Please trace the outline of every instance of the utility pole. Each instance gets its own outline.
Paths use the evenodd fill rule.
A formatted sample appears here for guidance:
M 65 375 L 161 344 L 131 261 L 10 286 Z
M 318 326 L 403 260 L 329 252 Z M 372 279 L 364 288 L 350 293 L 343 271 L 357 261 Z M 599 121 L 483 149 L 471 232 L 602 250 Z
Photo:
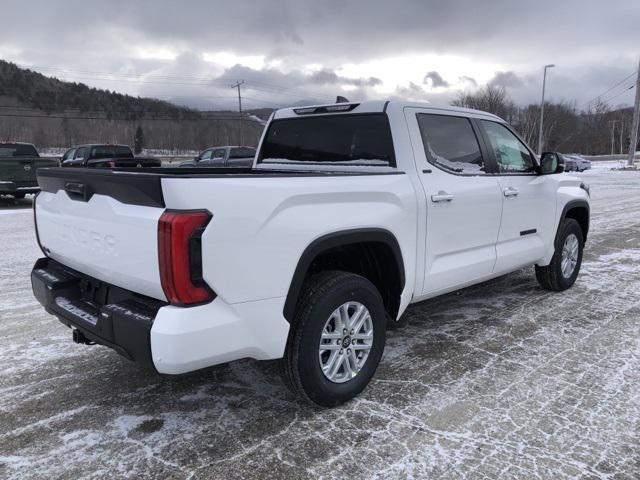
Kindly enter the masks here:
M 243 136 L 243 126 L 242 109 L 242 105 L 241 88 L 240 90 L 241 85 L 245 83 L 245 81 L 243 80 L 238 80 L 235 84 L 230 87 L 233 88 L 237 88 L 238 94 L 238 100 L 240 120 L 240 145 L 244 145 Z
M 624 122 L 624 118 L 621 118 L 620 123 L 620 155 L 623 155 L 623 142 Z
M 541 109 L 540 114 L 539 136 L 538 141 L 538 154 L 541 156 L 542 152 L 543 126 L 544 114 L 545 90 L 546 84 L 546 79 L 547 69 L 556 66 L 553 64 L 549 64 L 544 66 L 543 82 L 542 89 Z
M 639 60 L 638 71 L 635 87 L 636 87 L 633 120 L 630 135 L 630 140 L 629 155 L 627 161 L 627 167 L 633 167 L 638 137 L 638 132 L 640 117 L 640 62 Z

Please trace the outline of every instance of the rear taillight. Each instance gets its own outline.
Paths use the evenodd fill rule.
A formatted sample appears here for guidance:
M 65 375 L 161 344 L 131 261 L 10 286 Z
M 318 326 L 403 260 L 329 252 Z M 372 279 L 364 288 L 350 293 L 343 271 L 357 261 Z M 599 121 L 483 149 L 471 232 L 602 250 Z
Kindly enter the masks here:
M 215 298 L 215 294 L 208 286 L 202 277 L 202 261 L 201 236 L 212 215 L 206 211 L 197 211 L 165 211 L 160 218 L 158 226 L 158 242 L 159 262 L 161 282 L 164 293 L 171 304 L 182 306 L 195 305 L 209 302 Z

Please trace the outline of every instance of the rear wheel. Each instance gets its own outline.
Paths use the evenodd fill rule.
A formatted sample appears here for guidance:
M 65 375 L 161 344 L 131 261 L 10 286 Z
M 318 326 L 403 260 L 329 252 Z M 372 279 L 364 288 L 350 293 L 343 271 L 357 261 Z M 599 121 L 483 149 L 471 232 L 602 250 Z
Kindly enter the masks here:
M 535 266 L 536 277 L 539 283 L 544 289 L 558 291 L 566 290 L 574 284 L 580 269 L 583 254 L 584 240 L 582 230 L 579 224 L 576 220 L 570 218 L 564 220 L 560 226 L 555 241 L 555 252 L 549 265 L 541 267 Z
M 305 285 L 296 312 L 282 364 L 284 381 L 292 391 L 308 401 L 326 407 L 336 406 L 353 398 L 365 388 L 375 373 L 384 349 L 385 341 L 386 314 L 380 294 L 372 283 L 363 277 L 351 273 L 333 271 L 321 273 L 310 278 Z

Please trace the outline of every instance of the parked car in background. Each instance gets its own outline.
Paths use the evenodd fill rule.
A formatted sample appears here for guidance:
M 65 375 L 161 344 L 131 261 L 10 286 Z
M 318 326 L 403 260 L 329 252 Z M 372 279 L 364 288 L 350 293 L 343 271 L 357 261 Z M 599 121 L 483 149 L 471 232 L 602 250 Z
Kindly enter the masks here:
M 396 326 L 409 305 L 530 266 L 542 288 L 561 292 L 573 286 L 578 275 L 589 227 L 589 192 L 581 179 L 565 174 L 556 153 L 544 152 L 540 160 L 503 119 L 485 112 L 411 102 L 367 101 L 276 110 L 267 124 L 254 167 L 222 170 L 214 176 L 206 169 L 169 168 L 150 172 L 74 169 L 39 170 L 38 175 L 43 191 L 36 199 L 34 210 L 38 240 L 44 256 L 35 263 L 31 277 L 35 298 L 72 330 L 76 343 L 101 343 L 164 374 L 179 374 L 246 357 L 263 360 L 281 358 L 285 383 L 302 398 L 323 406 L 337 406 L 361 392 L 373 377 L 384 350 L 387 326 Z M 529 287 L 521 291 L 522 307 L 530 301 Z M 485 285 L 487 296 L 503 284 Z
M 24 198 L 25 194 L 36 193 L 40 190 L 37 183 L 36 174 L 36 170 L 41 167 L 55 167 L 59 165 L 58 159 L 51 157 L 40 157 L 34 145 L 26 143 L 12 142 L 0 142 L 0 195 L 11 195 L 15 198 Z
M 108 144 L 86 144 L 72 147 L 66 151 L 62 158 L 61 166 L 66 167 L 100 167 L 104 168 L 123 167 L 161 167 L 161 162 L 159 159 L 150 157 L 135 157 L 130 147 L 126 145 Z
M 576 169 L 576 163 L 575 159 L 568 155 L 558 153 L 558 158 L 559 156 L 560 161 L 564 163 L 564 171 L 568 172 L 577 170 Z
M 574 154 L 564 156 L 570 158 L 573 162 L 575 166 L 575 171 L 580 172 L 586 170 L 591 169 L 591 161 L 586 159 L 580 155 Z
M 236 167 L 251 167 L 256 153 L 256 149 L 252 147 L 240 146 L 220 146 L 207 148 L 192 160 L 182 162 L 178 167 L 225 167 L 229 168 Z

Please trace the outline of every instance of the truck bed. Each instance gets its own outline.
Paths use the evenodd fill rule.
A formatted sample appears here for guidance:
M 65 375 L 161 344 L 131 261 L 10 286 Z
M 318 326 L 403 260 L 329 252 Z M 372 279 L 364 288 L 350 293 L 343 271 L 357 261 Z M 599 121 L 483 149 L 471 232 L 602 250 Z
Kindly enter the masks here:
M 246 168 L 206 168 L 152 167 L 143 169 L 137 168 L 120 168 L 104 169 L 82 168 L 51 168 L 39 169 L 37 173 L 38 183 L 42 191 L 53 193 L 63 190 L 76 200 L 88 201 L 94 193 L 108 196 L 126 204 L 165 208 L 161 182 L 163 178 L 252 178 L 261 177 L 266 178 L 286 176 L 290 177 L 321 176 L 355 176 L 389 174 L 389 172 L 353 171 L 327 171 L 283 170 Z

